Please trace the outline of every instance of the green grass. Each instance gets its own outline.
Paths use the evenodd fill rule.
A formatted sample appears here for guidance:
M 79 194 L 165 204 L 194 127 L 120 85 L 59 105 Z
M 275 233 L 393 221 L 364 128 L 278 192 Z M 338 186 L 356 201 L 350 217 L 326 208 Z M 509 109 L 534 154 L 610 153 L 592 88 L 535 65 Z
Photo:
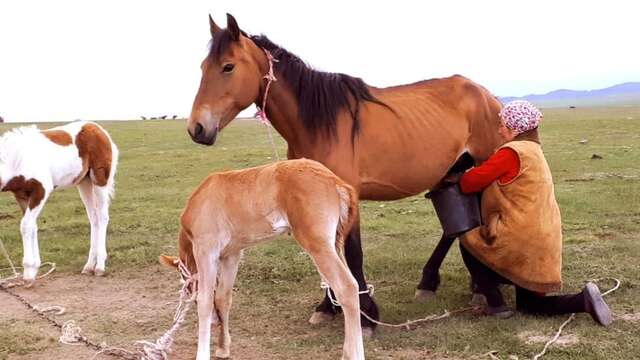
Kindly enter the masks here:
M 577 291 L 587 279 L 612 276 L 622 280 L 622 287 L 607 299 L 616 315 L 640 313 L 640 148 L 640 107 L 546 109 L 542 131 L 543 147 L 552 170 L 563 219 L 564 234 L 563 273 L 566 291 Z M 210 171 L 238 169 L 271 162 L 272 151 L 265 129 L 255 122 L 235 122 L 225 130 L 215 147 L 199 147 L 188 138 L 183 121 L 103 122 L 121 150 L 115 198 L 112 205 L 108 239 L 109 259 L 107 269 L 112 275 L 127 278 L 136 269 L 154 266 L 160 253 L 176 254 L 178 217 L 188 195 Z M 257 345 L 285 358 L 334 358 L 338 356 L 342 337 L 342 320 L 311 329 L 304 321 L 322 295 L 318 286 L 319 278 L 308 258 L 290 239 L 285 237 L 247 251 L 240 270 L 235 298 L 233 331 L 255 337 Z M 394 202 L 365 202 L 361 204 L 366 275 L 376 287 L 376 298 L 384 321 L 399 322 L 466 306 L 468 299 L 468 275 L 455 246 L 442 266 L 442 284 L 436 300 L 428 305 L 413 302 L 413 293 L 423 266 L 440 235 L 440 229 L 432 207 L 421 195 Z M 367 356 L 374 359 L 405 358 L 474 358 L 495 349 L 504 359 L 511 355 L 529 359 L 543 344 L 526 344 L 517 335 L 524 332 L 550 336 L 566 317 L 542 318 L 520 315 L 507 320 L 497 320 L 466 314 L 422 326 L 410 332 L 380 329 L 376 337 L 366 341 Z M 80 272 L 88 253 L 89 228 L 82 204 L 74 189 L 53 193 L 39 221 L 39 236 L 42 260 L 56 262 L 61 273 Z M 553 347 L 544 359 L 628 359 L 640 355 L 640 328 L 636 322 L 618 320 L 609 328 L 598 327 L 588 316 L 580 315 L 564 332 L 578 336 L 578 343 L 564 348 Z M 3 194 L 0 198 L 0 234 L 14 261 L 20 262 L 22 247 L 19 231 L 19 211 L 10 194 Z M 0 322 L 0 354 L 15 351 L 22 353 L 32 351 L 23 344 L 36 335 L 25 330 L 11 337 L 3 335 Z M 285 143 L 278 137 L 279 153 L 285 154 Z M 603 157 L 592 161 L 593 153 Z M 0 267 L 7 266 L 4 259 L 0 259 Z M 11 126 L 0 125 L 1 132 Z

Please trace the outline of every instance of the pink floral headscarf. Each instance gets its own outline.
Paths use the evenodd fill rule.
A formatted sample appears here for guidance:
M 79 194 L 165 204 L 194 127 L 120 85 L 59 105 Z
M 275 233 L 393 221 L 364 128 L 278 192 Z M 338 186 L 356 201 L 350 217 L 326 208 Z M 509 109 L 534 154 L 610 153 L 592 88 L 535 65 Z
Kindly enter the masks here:
M 500 112 L 499 115 L 507 128 L 515 131 L 518 135 L 527 131 L 537 128 L 544 115 L 530 102 L 523 100 L 515 100 L 505 105 Z

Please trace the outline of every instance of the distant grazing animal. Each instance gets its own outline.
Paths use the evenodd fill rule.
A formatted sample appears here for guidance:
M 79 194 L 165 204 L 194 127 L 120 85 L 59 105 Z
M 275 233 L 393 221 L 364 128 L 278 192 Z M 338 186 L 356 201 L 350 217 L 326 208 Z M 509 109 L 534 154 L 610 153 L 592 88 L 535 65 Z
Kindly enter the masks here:
M 0 123 L 3 123 L 4 121 L 3 117 L 0 116 Z
M 173 115 L 172 118 L 172 119 L 176 119 L 177 117 L 177 115 Z
M 91 122 L 77 121 L 65 125 L 42 131 L 33 126 L 16 128 L 7 132 L 0 137 L 0 190 L 4 192 L 9 191 L 13 193 L 23 213 L 20 229 L 24 247 L 23 262 L 24 269 L 23 277 L 27 285 L 31 285 L 35 279 L 41 263 L 37 233 L 37 219 L 41 212 L 45 203 L 54 189 L 76 186 L 86 209 L 91 227 L 91 242 L 89 254 L 83 273 L 101 276 L 105 273 L 106 249 L 106 232 L 109 219 L 109 204 L 114 191 L 114 180 L 118 159 L 118 150 L 108 134 L 100 125 Z
M 361 331 L 357 282 L 351 274 L 342 256 L 343 241 L 356 217 L 357 205 L 357 195 L 352 187 L 347 184 L 318 162 L 304 159 L 272 163 L 268 165 L 241 170 L 210 174 L 191 195 L 182 214 L 179 241 L 179 259 L 194 275 L 197 271 L 197 301 L 199 330 L 197 360 L 210 359 L 210 341 L 213 310 L 217 315 L 221 329 L 215 354 L 217 358 L 230 357 L 229 315 L 233 287 L 243 249 L 258 244 L 286 231 L 291 231 L 298 244 L 310 255 L 322 278 L 331 286 L 343 308 L 345 320 L 345 334 L 343 348 L 343 359 L 364 359 L 363 340 Z M 177 266 L 179 262 L 176 258 L 161 256 L 160 261 L 166 265 Z
M 167 115 L 162 115 L 164 116 L 160 116 L 159 119 L 166 119 L 167 117 Z
M 141 116 L 142 121 L 143 120 L 147 120 L 148 119 L 144 116 Z

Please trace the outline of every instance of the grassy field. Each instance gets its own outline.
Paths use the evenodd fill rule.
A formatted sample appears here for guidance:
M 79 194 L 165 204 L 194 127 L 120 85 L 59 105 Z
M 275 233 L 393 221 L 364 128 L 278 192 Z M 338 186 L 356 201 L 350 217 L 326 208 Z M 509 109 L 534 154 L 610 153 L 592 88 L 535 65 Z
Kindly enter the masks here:
M 35 301 L 66 304 L 70 312 L 64 319 L 74 319 L 95 341 L 129 347 L 134 340 L 155 338 L 169 326 L 176 296 L 177 277 L 156 265 L 159 253 L 176 254 L 178 217 L 189 193 L 211 171 L 239 169 L 274 161 L 265 129 L 256 122 L 236 121 L 222 135 L 215 147 L 200 147 L 189 140 L 182 121 L 103 122 L 121 150 L 115 198 L 112 205 L 108 239 L 108 276 L 102 280 L 78 275 L 88 255 L 89 228 L 84 209 L 75 189 L 54 192 L 39 221 L 41 259 L 59 264 L 55 276 L 19 293 Z M 553 347 L 544 359 L 640 359 L 640 122 L 640 107 L 605 108 L 547 109 L 541 132 L 544 150 L 553 173 L 564 226 L 564 278 L 566 291 L 578 291 L 587 279 L 613 276 L 623 281 L 620 289 L 607 298 L 617 320 L 608 328 L 599 327 L 586 315 L 580 315 L 564 330 L 563 346 Z M 239 274 L 232 313 L 232 354 L 235 358 L 316 359 L 339 358 L 342 341 L 342 320 L 313 327 L 305 322 L 322 296 L 318 276 L 309 260 L 290 238 L 284 237 L 246 252 Z M 455 246 L 442 267 L 442 283 L 437 299 L 425 305 L 414 302 L 413 294 L 423 266 L 441 233 L 432 206 L 421 195 L 395 202 L 362 202 L 363 238 L 367 278 L 374 286 L 383 321 L 400 322 L 466 306 L 469 299 L 467 273 Z M 540 337 L 552 335 L 566 317 L 542 318 L 519 315 L 507 320 L 495 320 L 468 313 L 420 326 L 410 331 L 380 328 L 375 337 L 364 341 L 368 359 L 452 359 L 487 358 L 488 351 L 497 351 L 500 359 L 531 358 L 545 343 Z M 58 344 L 56 334 L 47 323 L 29 314 L 13 299 L 0 293 L 0 359 L 70 359 L 91 358 L 86 349 Z M 22 255 L 18 208 L 10 194 L 1 194 L 0 199 L 0 235 L 15 262 L 19 263 Z M 179 337 L 175 358 L 193 358 L 197 342 L 193 312 Z M 280 155 L 285 154 L 285 143 L 278 137 Z M 88 289 L 96 290 L 85 298 L 77 294 Z M 0 269 L 9 265 L 0 257 Z M 505 292 L 513 302 L 511 288 Z M 607 288 L 612 284 L 604 281 L 600 286 Z M 10 124 L 3 124 L 0 131 L 10 128 Z M 591 159 L 594 153 L 603 159 Z

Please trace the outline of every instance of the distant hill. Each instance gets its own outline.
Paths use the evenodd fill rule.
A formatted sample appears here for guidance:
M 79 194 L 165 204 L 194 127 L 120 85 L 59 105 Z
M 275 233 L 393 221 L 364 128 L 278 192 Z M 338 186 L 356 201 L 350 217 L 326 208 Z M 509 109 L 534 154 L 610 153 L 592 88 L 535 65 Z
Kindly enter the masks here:
M 559 89 L 545 94 L 532 94 L 520 97 L 500 97 L 500 100 L 504 103 L 514 100 L 522 99 L 530 101 L 540 107 L 558 107 L 581 106 L 609 106 L 632 105 L 640 105 L 640 82 L 628 82 L 601 89 L 580 91 L 578 90 Z

